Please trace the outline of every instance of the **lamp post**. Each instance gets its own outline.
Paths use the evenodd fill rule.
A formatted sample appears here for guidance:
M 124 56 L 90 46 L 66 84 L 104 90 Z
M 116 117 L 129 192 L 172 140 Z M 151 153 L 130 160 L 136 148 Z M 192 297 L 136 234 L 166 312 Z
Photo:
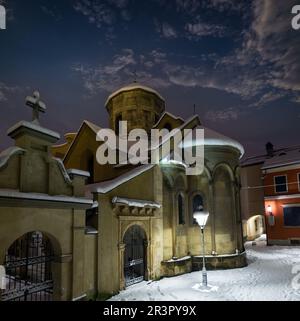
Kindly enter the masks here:
M 205 252 L 204 233 L 204 229 L 207 222 L 208 216 L 209 218 L 209 214 L 208 212 L 200 211 L 196 211 L 193 215 L 194 218 L 197 222 L 201 229 L 202 239 L 202 244 L 203 258 L 202 277 L 202 285 L 205 287 L 207 287 L 207 273 L 205 265 Z

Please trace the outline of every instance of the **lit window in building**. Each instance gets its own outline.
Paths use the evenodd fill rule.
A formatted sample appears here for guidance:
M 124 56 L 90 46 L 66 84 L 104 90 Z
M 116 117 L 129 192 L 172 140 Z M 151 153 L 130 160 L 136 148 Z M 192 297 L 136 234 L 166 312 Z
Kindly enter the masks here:
M 287 185 L 287 177 L 284 175 L 280 176 L 276 176 L 274 177 L 275 183 L 275 189 L 276 193 L 280 193 L 289 191 L 288 190 Z

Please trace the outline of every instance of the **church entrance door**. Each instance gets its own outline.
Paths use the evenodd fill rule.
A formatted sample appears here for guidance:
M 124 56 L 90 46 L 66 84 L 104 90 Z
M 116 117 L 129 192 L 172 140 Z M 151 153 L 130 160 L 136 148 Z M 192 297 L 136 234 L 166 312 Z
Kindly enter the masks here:
M 136 283 L 143 281 L 145 278 L 147 243 L 146 235 L 143 229 L 139 225 L 134 225 L 129 228 L 125 234 L 124 239 L 125 246 L 124 261 L 124 266 L 125 286 L 129 286 Z
M 6 253 L 5 261 L 6 277 L 6 289 L 2 294 L 1 299 L 4 301 L 51 301 L 53 293 L 53 284 L 51 266 L 54 259 L 53 249 L 50 240 L 41 233 L 39 232 L 30 232 L 15 241 L 10 247 Z

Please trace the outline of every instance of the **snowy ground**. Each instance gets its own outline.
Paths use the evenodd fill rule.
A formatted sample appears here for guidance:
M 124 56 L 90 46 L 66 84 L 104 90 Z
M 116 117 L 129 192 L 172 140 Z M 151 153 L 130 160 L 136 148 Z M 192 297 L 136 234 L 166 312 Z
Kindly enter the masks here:
M 196 289 L 195 285 L 201 281 L 201 272 L 195 272 L 171 278 L 165 278 L 159 281 L 151 282 L 143 282 L 132 286 L 110 299 L 112 300 L 129 301 L 133 300 L 154 301 L 164 300 L 168 301 L 179 300 L 194 300 L 198 301 L 213 300 L 266 300 L 270 301 L 283 300 L 300 300 L 300 247 L 266 246 L 264 241 L 258 241 L 256 246 L 253 246 L 251 242 L 247 243 L 246 247 L 248 262 L 248 266 L 244 268 L 228 270 L 208 271 L 208 281 L 209 285 L 214 287 L 213 291 L 207 292 L 203 292 Z

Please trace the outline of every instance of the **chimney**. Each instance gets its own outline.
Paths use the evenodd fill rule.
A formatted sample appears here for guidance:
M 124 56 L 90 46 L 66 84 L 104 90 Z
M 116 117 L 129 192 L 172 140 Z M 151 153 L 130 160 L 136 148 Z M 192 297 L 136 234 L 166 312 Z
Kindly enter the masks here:
M 273 144 L 270 142 L 268 142 L 265 147 L 266 147 L 266 151 L 268 156 L 271 157 L 273 157 L 274 153 L 274 151 Z

